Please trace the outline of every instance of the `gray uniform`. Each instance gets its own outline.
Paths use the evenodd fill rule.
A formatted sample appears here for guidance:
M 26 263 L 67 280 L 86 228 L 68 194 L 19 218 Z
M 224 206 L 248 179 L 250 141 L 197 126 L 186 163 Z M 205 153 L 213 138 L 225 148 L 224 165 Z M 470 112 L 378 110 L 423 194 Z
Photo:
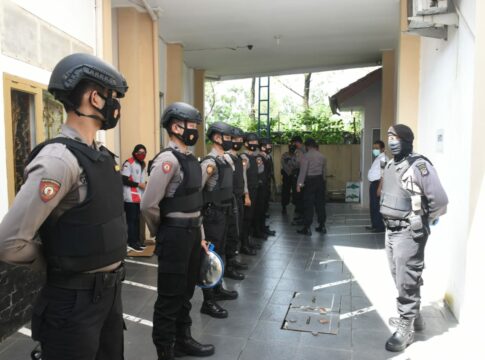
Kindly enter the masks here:
M 282 154 L 281 161 L 281 167 L 284 172 L 289 176 L 293 175 L 294 170 L 298 169 L 299 165 L 296 156 L 289 153 L 290 152 L 284 152 L 286 153 Z
M 448 198 L 441 184 L 436 171 L 430 162 L 416 154 L 412 154 L 397 164 L 393 159 L 386 165 L 383 176 L 383 184 L 381 198 L 381 210 L 386 226 L 386 250 L 391 272 L 398 291 L 397 306 L 400 316 L 406 319 L 416 318 L 420 310 L 420 288 L 423 284 L 422 277 L 424 266 L 424 252 L 429 232 L 429 224 L 440 216 L 446 213 Z
M 83 202 L 86 198 L 87 192 L 87 183 L 86 176 L 75 157 L 64 144 L 55 143 L 46 145 L 34 159 L 29 163 L 24 172 L 24 183 L 17 195 L 12 206 L 0 224 L 0 260 L 14 264 L 32 264 L 35 268 L 44 267 L 40 240 L 37 234 L 40 227 L 51 213 L 54 218 L 58 218 L 68 210 Z M 40 185 L 46 180 L 58 183 L 60 187 L 52 189 L 57 193 L 47 201 L 41 198 Z M 80 142 L 86 143 L 75 130 L 67 125 L 63 125 L 59 136 L 73 139 Z M 111 271 L 119 267 L 120 261 L 101 269 L 92 270 L 93 272 L 106 271 Z M 97 149 L 100 144 L 88 144 Z
M 159 203 L 165 197 L 169 198 L 173 197 L 178 187 L 182 182 L 184 174 L 176 157 L 169 151 L 164 151 L 153 162 L 150 174 L 150 180 L 147 184 L 141 203 L 140 208 L 152 236 L 156 236 L 160 223 L 160 212 Z M 200 216 L 200 211 L 190 213 L 178 212 L 167 213 L 165 217 L 182 218 L 194 218 Z M 180 152 L 182 152 L 175 143 L 170 140 L 168 147 Z M 205 238 L 202 226 L 201 231 L 202 239 Z M 191 154 L 188 150 L 185 154 Z
M 317 176 L 319 175 L 325 178 L 326 172 L 326 168 L 327 160 L 317 149 L 311 149 L 301 157 L 300 164 L 300 170 L 297 182 L 299 186 L 304 186 L 305 180 L 307 176 Z

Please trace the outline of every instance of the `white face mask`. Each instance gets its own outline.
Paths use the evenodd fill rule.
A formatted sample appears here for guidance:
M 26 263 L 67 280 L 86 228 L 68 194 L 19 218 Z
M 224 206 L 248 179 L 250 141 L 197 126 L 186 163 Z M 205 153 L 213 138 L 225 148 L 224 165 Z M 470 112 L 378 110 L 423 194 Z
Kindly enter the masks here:
M 378 156 L 380 155 L 380 150 L 376 149 L 373 149 L 372 152 L 373 156 L 377 157 Z

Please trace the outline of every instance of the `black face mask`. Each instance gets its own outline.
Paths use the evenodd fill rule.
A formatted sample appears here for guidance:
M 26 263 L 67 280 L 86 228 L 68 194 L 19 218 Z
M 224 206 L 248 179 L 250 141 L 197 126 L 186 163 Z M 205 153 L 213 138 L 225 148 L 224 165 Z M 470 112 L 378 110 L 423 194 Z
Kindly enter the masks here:
M 105 103 L 102 109 L 95 108 L 102 114 L 104 119 L 101 129 L 104 130 L 115 128 L 120 118 L 120 111 L 121 107 L 119 101 L 116 99 L 111 97 L 111 91 L 109 97 L 105 97 L 101 94 L 98 93 L 100 97 L 104 99 Z
M 242 148 L 243 142 L 232 142 L 232 148 L 233 150 L 238 151 Z
M 187 122 L 185 122 L 185 127 L 183 127 L 179 125 L 176 125 L 185 130 L 184 131 L 183 134 L 174 134 L 175 136 L 181 140 L 184 144 L 188 146 L 192 146 L 196 144 L 197 141 L 199 136 L 198 131 L 198 129 L 191 129 L 187 128 Z
M 296 150 L 296 146 L 294 145 L 289 145 L 289 151 L 292 155 Z
M 233 145 L 232 140 L 224 140 L 223 138 L 222 143 L 216 143 L 219 145 L 223 148 L 224 151 L 229 151 L 232 147 Z
M 252 151 L 256 151 L 258 147 L 258 145 L 254 144 L 249 144 L 249 142 L 247 146 L 246 146 L 248 150 Z

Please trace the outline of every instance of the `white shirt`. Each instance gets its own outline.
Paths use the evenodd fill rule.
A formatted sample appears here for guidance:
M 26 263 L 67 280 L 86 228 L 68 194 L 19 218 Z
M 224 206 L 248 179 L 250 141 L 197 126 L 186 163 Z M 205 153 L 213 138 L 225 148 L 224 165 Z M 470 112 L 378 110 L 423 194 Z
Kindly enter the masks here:
M 381 179 L 382 175 L 381 161 L 383 161 L 386 163 L 389 161 L 387 155 L 386 157 L 385 153 L 381 153 L 381 154 L 377 156 L 374 160 L 370 169 L 369 168 L 368 176 L 368 180 L 372 182 L 373 181 L 377 181 Z
M 124 162 L 121 174 L 128 177 L 131 182 L 141 183 L 145 182 L 145 173 L 140 163 L 136 162 L 134 158 L 131 158 Z M 144 191 L 138 187 L 132 187 L 124 185 L 124 202 L 133 203 L 140 203 Z

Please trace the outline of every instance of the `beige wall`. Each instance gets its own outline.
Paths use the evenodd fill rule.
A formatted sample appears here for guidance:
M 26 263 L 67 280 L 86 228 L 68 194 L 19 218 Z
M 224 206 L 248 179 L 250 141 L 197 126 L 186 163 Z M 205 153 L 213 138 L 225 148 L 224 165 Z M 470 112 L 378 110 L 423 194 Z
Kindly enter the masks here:
M 205 140 L 205 125 L 204 102 L 204 98 L 205 94 L 204 90 L 205 72 L 204 70 L 195 69 L 194 72 L 194 106 L 198 109 L 202 116 L 203 122 L 198 128 L 199 132 L 199 140 L 196 145 L 195 150 L 195 155 L 199 157 L 204 156 L 206 151 Z
M 418 131 L 419 91 L 420 86 L 419 82 L 420 74 L 420 51 L 421 41 L 420 37 L 402 33 L 407 30 L 407 0 L 401 0 L 401 32 L 399 41 L 398 56 L 397 62 L 398 66 L 397 75 L 397 94 L 396 123 L 406 124 L 413 130 L 416 139 L 415 144 L 418 145 Z
M 384 138 L 384 136 L 390 126 L 395 123 L 395 69 L 396 59 L 394 50 L 386 50 L 382 52 L 382 90 L 381 113 L 380 125 L 381 131 L 381 138 Z
M 167 67 L 167 86 L 165 98 L 166 98 L 165 105 L 169 105 L 174 102 L 178 101 L 182 101 L 183 97 L 183 48 L 181 44 L 168 44 L 167 47 L 166 59 Z

